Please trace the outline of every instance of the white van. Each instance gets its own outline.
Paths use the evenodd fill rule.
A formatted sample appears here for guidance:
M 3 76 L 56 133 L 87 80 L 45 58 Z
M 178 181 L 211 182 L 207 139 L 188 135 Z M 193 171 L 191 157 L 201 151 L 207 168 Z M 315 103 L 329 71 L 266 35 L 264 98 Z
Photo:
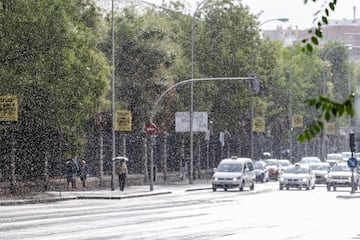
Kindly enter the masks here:
M 214 168 L 214 173 L 212 181 L 212 188 L 214 192 L 218 188 L 222 188 L 226 191 L 231 188 L 237 188 L 241 191 L 243 191 L 244 187 L 248 187 L 252 190 L 254 190 L 256 178 L 252 160 L 253 159 L 247 158 L 230 157 L 232 158 L 223 159 L 219 164 L 215 170 Z

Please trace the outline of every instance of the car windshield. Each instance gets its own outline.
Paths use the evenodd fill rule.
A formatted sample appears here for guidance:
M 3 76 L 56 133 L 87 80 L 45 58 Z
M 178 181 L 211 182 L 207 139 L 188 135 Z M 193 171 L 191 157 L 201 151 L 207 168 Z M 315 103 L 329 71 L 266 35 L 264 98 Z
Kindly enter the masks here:
M 330 169 L 330 167 L 326 165 L 310 165 L 310 168 L 313 170 L 325 170 L 326 171 Z
M 254 165 L 254 169 L 263 169 L 264 167 L 263 163 L 259 162 L 255 162 Z
M 241 172 L 243 168 L 243 165 L 239 163 L 222 163 L 224 164 L 220 164 L 217 169 L 218 172 Z
M 304 158 L 299 162 L 304 163 L 313 163 L 320 162 L 320 160 L 316 158 Z
M 279 164 L 282 166 L 288 166 L 291 164 L 287 161 L 279 161 Z
M 350 168 L 346 165 L 334 165 L 332 171 L 343 171 L 345 172 L 350 171 Z
M 308 172 L 308 169 L 303 167 L 289 167 L 283 172 L 286 173 L 293 173 L 297 174 L 306 173 Z
M 278 164 L 279 163 L 275 160 L 271 161 L 267 161 L 266 163 L 266 166 L 277 166 Z

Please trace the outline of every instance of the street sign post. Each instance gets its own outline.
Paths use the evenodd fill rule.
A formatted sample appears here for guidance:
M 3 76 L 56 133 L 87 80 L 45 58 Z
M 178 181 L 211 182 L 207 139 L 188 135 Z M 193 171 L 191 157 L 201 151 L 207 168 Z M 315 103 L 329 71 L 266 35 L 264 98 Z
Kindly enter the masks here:
M 150 122 L 146 124 L 144 130 L 148 135 L 153 135 L 157 130 L 157 128 L 155 124 L 151 122 Z
M 347 162 L 348 167 L 351 169 L 351 192 L 349 193 L 354 193 L 356 188 L 355 186 L 354 179 L 354 169 L 358 166 L 358 162 L 356 158 L 354 157 L 350 157 Z
M 353 169 L 357 167 L 358 163 L 357 159 L 354 157 L 350 157 L 347 162 L 348 167 L 351 169 Z

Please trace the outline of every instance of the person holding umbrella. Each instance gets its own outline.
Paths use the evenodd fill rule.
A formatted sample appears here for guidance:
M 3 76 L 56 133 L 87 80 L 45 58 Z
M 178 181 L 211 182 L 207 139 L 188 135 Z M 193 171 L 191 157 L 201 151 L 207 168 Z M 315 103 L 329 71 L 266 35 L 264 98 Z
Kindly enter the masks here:
M 128 172 L 127 163 L 126 165 L 127 158 L 123 158 L 116 158 L 117 162 L 116 161 L 115 171 L 119 178 L 119 183 L 120 191 L 124 191 L 124 190 L 126 179 Z

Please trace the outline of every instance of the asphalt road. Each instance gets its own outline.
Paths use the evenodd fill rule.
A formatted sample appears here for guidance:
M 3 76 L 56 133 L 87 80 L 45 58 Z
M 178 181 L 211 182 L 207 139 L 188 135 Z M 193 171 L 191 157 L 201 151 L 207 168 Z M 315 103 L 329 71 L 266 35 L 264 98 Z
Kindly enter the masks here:
M 360 202 L 360 198 L 348 199 L 338 198 L 339 195 L 349 193 L 348 189 L 340 189 L 336 192 L 327 192 L 325 187 L 317 187 L 311 191 L 300 190 L 278 191 L 276 181 L 257 185 L 257 192 L 252 192 L 247 189 L 242 193 L 235 190 L 213 192 L 209 189 L 200 191 L 175 191 L 171 194 L 150 196 L 143 198 L 116 199 L 72 200 L 49 203 L 13 206 L 2 206 L 0 218 L 0 239 L 35 239 L 39 240 L 78 239 L 173 239 L 177 240 L 184 239 L 274 239 L 278 240 L 301 239 L 360 239 L 359 217 L 357 215 L 357 209 Z

